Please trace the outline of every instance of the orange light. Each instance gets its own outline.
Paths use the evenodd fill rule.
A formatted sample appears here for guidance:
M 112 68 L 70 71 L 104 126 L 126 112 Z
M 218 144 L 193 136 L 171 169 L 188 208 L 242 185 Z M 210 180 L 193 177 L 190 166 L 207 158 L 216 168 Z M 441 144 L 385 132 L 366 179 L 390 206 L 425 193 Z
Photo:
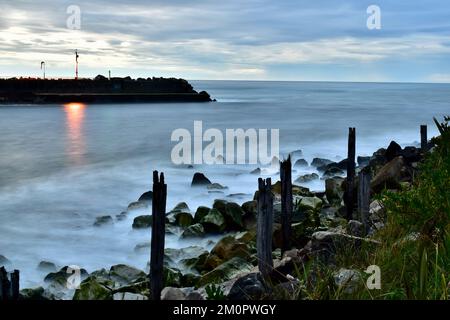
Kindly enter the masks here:
M 67 110 L 74 111 L 85 108 L 86 106 L 85 104 L 76 102 L 72 102 L 74 103 L 70 103 L 64 104 L 65 109 Z

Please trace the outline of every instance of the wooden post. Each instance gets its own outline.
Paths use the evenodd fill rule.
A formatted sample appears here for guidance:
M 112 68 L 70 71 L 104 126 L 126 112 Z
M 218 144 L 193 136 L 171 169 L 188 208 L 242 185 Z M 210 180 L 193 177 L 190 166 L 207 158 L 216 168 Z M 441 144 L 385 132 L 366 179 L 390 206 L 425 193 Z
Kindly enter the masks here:
M 422 125 L 420 126 L 421 142 L 421 151 L 424 152 L 428 151 L 428 147 L 427 130 L 427 125 Z
M 20 281 L 20 277 L 19 270 L 14 270 L 13 274 L 12 272 L 11 275 L 11 299 L 14 300 L 18 300 L 19 298 L 19 294 L 20 284 L 19 286 Z
M 347 185 L 346 200 L 345 202 L 347 210 L 347 220 L 351 220 L 353 216 L 353 209 L 354 205 L 353 201 L 354 197 L 353 196 L 353 192 L 355 172 L 355 163 L 356 135 L 355 128 L 349 128 L 348 143 L 347 171 Z
M 152 212 L 152 226 L 151 249 L 150 274 L 151 293 L 154 300 L 160 300 L 161 292 L 163 288 L 163 263 L 165 243 L 165 224 L 167 192 L 167 186 L 164 182 L 164 175 L 162 172 L 159 179 L 158 172 L 154 170 L 153 175 L 153 189 Z
M 267 278 L 271 273 L 273 268 L 272 251 L 272 236 L 273 214 L 273 197 L 271 189 L 271 178 L 264 180 L 260 177 L 258 180 L 258 189 L 259 189 L 257 201 L 257 210 L 258 214 L 257 221 L 257 248 L 258 266 L 263 278 Z
M 291 224 L 293 207 L 292 184 L 292 168 L 290 155 L 287 160 L 280 162 L 280 168 L 281 190 L 281 214 L 282 236 L 282 253 L 290 249 L 291 228 Z
M 5 268 L 3 266 L 1 267 L 0 268 L 0 301 L 3 301 L 8 300 L 9 296 L 10 286 L 10 282 L 9 282 L 7 273 Z
M 364 237 L 369 232 L 368 222 L 370 203 L 370 182 L 371 178 L 370 173 L 363 169 L 359 174 L 359 179 L 358 202 L 358 209 L 360 216 L 361 221 L 364 226 Z

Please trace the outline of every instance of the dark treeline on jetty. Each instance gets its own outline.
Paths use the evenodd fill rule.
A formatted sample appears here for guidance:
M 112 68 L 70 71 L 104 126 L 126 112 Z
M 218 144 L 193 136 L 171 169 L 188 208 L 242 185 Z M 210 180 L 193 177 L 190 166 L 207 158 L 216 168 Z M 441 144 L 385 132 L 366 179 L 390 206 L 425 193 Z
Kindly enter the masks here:
M 0 103 L 54 103 L 77 102 L 154 102 L 158 101 L 177 102 L 192 102 L 211 101 L 209 94 L 205 91 L 199 92 L 195 91 L 190 83 L 184 79 L 168 78 L 143 78 L 133 79 L 129 77 L 120 78 L 116 77 L 109 79 L 103 76 L 99 75 L 93 79 L 46 79 L 22 78 L 0 79 Z

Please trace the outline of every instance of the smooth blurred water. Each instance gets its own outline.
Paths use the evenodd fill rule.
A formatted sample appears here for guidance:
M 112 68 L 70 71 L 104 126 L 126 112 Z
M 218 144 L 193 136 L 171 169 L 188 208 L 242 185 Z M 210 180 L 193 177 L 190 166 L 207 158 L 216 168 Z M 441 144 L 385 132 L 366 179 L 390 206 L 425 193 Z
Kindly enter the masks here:
M 280 150 L 282 154 L 301 148 L 307 161 L 317 156 L 338 159 L 345 158 L 348 127 L 353 125 L 357 131 L 357 155 L 367 155 L 395 140 L 401 144 L 413 144 L 419 142 L 419 124 L 429 124 L 429 137 L 437 133 L 432 123 L 432 116 L 439 117 L 449 113 L 450 85 L 438 84 L 400 84 L 212 81 L 191 81 L 196 89 L 208 91 L 218 102 L 207 103 L 64 106 L 0 106 L 0 253 L 8 257 L 21 272 L 24 286 L 36 285 L 44 276 L 35 269 L 40 260 L 50 260 L 60 265 L 77 264 L 91 271 L 118 263 L 127 263 L 144 269 L 150 253 L 136 253 L 132 250 L 136 244 L 150 240 L 150 232 L 131 230 L 132 217 L 150 210 L 132 212 L 126 220 L 101 228 L 92 227 L 97 215 L 117 215 L 144 192 L 151 189 L 152 169 L 165 171 L 168 187 L 168 209 L 185 200 L 193 210 L 200 205 L 211 206 L 214 198 L 227 198 L 240 203 L 252 197 L 257 185 L 256 176 L 248 174 L 256 165 L 196 166 L 192 169 L 172 165 L 169 152 L 176 143 L 170 140 L 172 131 L 184 127 L 192 132 L 194 120 L 202 120 L 204 129 L 213 128 L 222 129 L 274 128 L 280 130 Z M 210 194 L 204 189 L 194 190 L 189 187 L 195 171 L 202 171 L 212 180 L 228 187 L 223 194 Z M 187 242 L 180 243 L 176 236 L 168 236 L 167 247 L 187 246 Z M 316 190 L 323 188 L 323 181 L 317 181 L 306 185 Z M 296 172 L 294 178 L 313 169 L 306 169 L 301 172 Z M 226 196 L 241 193 L 239 197 Z

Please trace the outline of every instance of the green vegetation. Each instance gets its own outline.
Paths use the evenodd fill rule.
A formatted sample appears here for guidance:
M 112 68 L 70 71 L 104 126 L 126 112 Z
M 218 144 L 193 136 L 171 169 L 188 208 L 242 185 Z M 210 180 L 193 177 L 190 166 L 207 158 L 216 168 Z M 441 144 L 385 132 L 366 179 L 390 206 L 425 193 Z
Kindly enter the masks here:
M 450 131 L 448 124 L 450 117 L 445 117 L 443 124 L 435 120 L 441 135 L 433 140 L 435 147 L 426 156 L 424 161 L 419 166 L 419 175 L 415 177 L 411 185 L 404 186 L 402 190 L 385 190 L 375 197 L 383 204 L 386 211 L 385 227 L 378 231 L 372 238 L 381 242 L 379 245 L 341 248 L 336 252 L 335 265 L 321 264 L 314 261 L 299 274 L 303 284 L 301 292 L 296 292 L 296 298 L 307 299 L 449 299 L 450 295 Z M 342 286 L 337 286 L 334 277 L 339 268 L 358 270 L 360 274 L 352 290 L 343 290 Z M 381 271 L 381 289 L 368 290 L 365 280 L 370 276 L 364 272 L 369 265 L 378 265 Z

